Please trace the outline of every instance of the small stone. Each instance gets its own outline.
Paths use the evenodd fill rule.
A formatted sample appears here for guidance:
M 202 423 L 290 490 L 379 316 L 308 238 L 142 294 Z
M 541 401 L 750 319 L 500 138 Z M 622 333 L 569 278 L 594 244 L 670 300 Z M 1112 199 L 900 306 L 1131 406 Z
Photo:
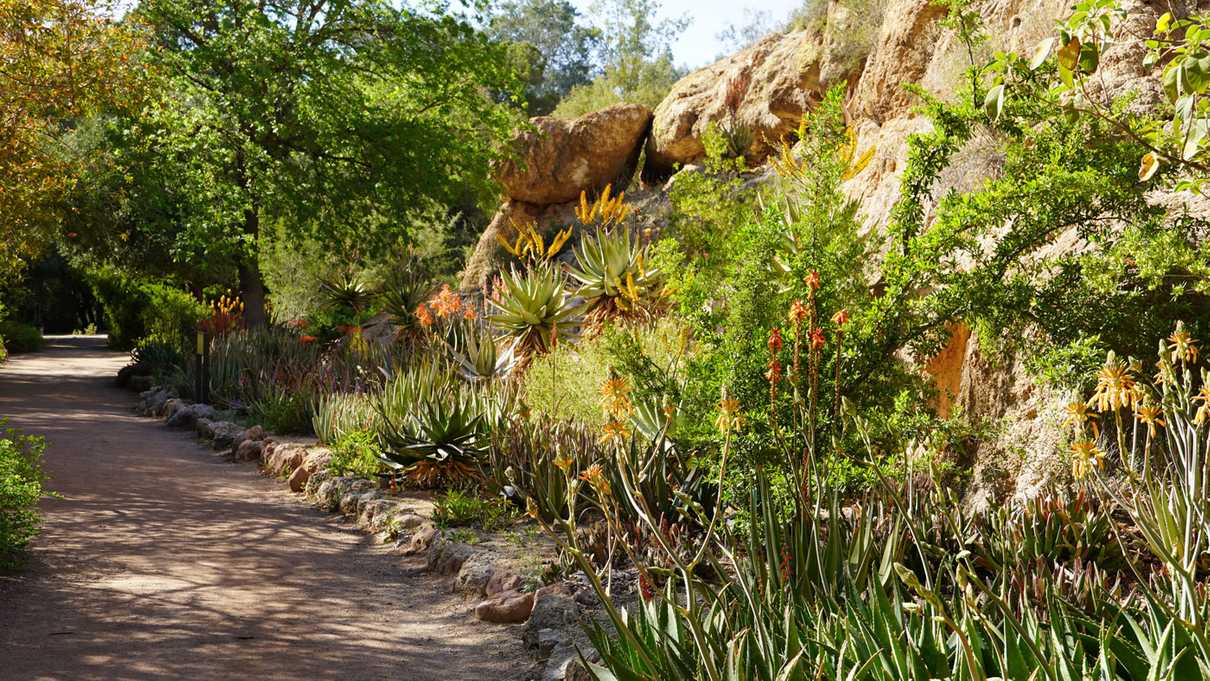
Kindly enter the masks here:
M 254 425 L 248 429 L 245 437 L 249 439 L 258 440 L 264 440 L 267 436 L 265 429 L 259 425 Z
M 438 535 L 438 531 L 436 527 L 430 523 L 417 529 L 413 535 L 408 545 L 402 549 L 402 554 L 406 556 L 414 555 L 429 550 Z
M 563 646 L 567 643 L 568 637 L 554 629 L 546 628 L 538 630 L 536 639 L 539 657 L 545 658 L 550 656 L 556 648 Z
M 514 591 L 506 591 L 491 597 L 479 603 L 475 608 L 475 615 L 479 620 L 492 623 L 505 624 L 513 624 L 525 622 L 529 618 L 534 606 L 534 594 Z
M 433 542 L 429 549 L 427 560 L 427 566 L 430 572 L 443 575 L 450 575 L 459 572 L 464 562 L 476 553 L 473 548 L 466 544 L 441 539 Z
M 497 557 L 488 553 L 478 553 L 467 558 L 459 568 L 457 576 L 454 581 L 454 590 L 464 594 L 478 596 L 488 596 L 487 588 L 496 571 L 495 562 Z
M 311 476 L 310 470 L 303 466 L 299 466 L 290 475 L 288 482 L 289 487 L 293 493 L 303 492 Z
M 503 571 L 495 571 L 487 583 L 485 589 L 485 593 L 489 596 L 508 591 L 519 591 L 523 585 L 523 579 L 518 575 Z
M 260 460 L 263 447 L 263 443 L 261 440 L 245 439 L 240 443 L 236 449 L 235 458 L 237 461 L 250 462 Z
M 218 421 L 213 424 L 213 440 L 212 445 L 215 450 L 231 449 L 237 442 L 243 441 L 244 437 L 245 429 L 234 423 L 223 421 Z
M 562 630 L 578 623 L 578 605 L 562 584 L 556 584 L 537 590 L 535 597 L 535 606 L 522 638 L 526 645 L 535 648 L 538 644 L 538 633 L 543 629 Z
M 415 513 L 408 513 L 397 517 L 395 523 L 401 530 L 412 530 L 420 527 L 428 521 L 425 518 Z

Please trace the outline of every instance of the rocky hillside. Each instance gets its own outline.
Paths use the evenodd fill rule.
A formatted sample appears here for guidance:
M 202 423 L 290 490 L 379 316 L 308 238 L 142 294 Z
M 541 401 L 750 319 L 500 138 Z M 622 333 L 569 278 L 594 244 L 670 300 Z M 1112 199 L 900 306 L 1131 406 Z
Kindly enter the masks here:
M 833 85 L 844 84 L 849 94 L 847 109 L 861 153 L 873 147 L 872 161 L 845 183 L 845 192 L 859 202 L 865 223 L 870 230 L 884 230 L 898 193 L 910 135 L 929 130 L 930 122 L 913 110 L 918 98 L 903 86 L 911 84 L 944 98 L 953 92 L 970 58 L 946 20 L 946 10 L 926 0 L 888 0 L 884 7 L 832 2 L 806 29 L 770 35 L 751 46 L 683 78 L 653 111 L 634 105 L 619 105 L 571 121 L 542 117 L 533 120 L 535 130 L 517 139 L 523 163 L 503 166 L 496 173 L 508 197 L 487 229 L 464 275 L 464 287 L 482 287 L 500 264 L 497 236 L 513 222 L 568 223 L 580 191 L 594 192 L 610 182 L 627 186 L 642 151 L 646 186 L 630 195 L 651 208 L 661 204 L 661 180 L 704 157 L 702 136 L 709 126 L 732 118 L 753 132 L 744 156 L 759 178 L 761 164 Z M 975 337 L 963 326 L 954 327 L 949 346 L 937 356 L 920 362 L 940 387 L 942 412 L 958 405 L 975 415 L 1003 421 L 1008 427 L 1002 438 L 1027 454 L 1004 462 L 1005 446 L 984 444 L 975 464 L 976 482 L 987 468 L 1016 480 L 1009 492 L 1025 496 L 1045 479 L 1057 447 L 1058 398 L 1035 387 L 1015 361 L 991 363 L 980 354 Z M 983 16 L 989 38 L 980 59 L 1002 49 L 1029 54 L 1068 9 L 1059 0 L 984 0 L 973 7 Z M 1102 56 L 1101 86 L 1112 92 L 1138 90 L 1134 106 L 1146 106 L 1160 95 L 1152 79 L 1143 79 L 1143 42 L 1165 7 L 1132 1 L 1120 40 Z M 957 154 L 934 195 L 935 200 L 949 191 L 975 188 L 997 172 L 1000 160 L 994 143 L 977 137 Z M 1069 247 L 1073 239 L 1059 239 L 1056 248 Z

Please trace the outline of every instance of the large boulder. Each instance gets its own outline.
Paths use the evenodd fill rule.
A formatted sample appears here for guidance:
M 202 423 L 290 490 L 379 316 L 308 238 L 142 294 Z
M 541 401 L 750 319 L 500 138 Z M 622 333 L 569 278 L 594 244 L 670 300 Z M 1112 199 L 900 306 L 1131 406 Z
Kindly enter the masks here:
M 633 169 L 652 118 L 652 112 L 644 106 L 633 104 L 619 104 L 569 120 L 550 117 L 538 117 L 531 120 L 533 128 L 518 135 L 513 141 L 519 159 L 498 164 L 494 171 L 507 196 L 516 201 L 542 205 L 561 203 L 578 199 L 582 191 L 593 191 L 626 178 Z
M 740 126 L 748 131 L 750 139 L 745 156 L 753 164 L 763 161 L 785 136 L 797 129 L 805 112 L 809 111 L 832 84 L 854 80 L 860 72 L 862 59 L 832 54 L 828 40 L 815 29 L 805 29 L 786 33 L 770 34 L 753 45 L 681 79 L 655 110 L 652 131 L 647 144 L 647 163 L 656 170 L 669 171 L 676 166 L 694 162 L 705 155 L 701 137 L 712 124 Z

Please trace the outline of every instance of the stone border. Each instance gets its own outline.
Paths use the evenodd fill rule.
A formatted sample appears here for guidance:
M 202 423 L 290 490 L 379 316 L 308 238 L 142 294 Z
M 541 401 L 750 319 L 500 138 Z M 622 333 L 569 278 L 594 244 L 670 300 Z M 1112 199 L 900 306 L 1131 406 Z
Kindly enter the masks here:
M 140 393 L 136 414 L 162 419 L 168 427 L 193 431 L 222 457 L 232 462 L 257 464 L 262 473 L 285 481 L 292 492 L 304 495 L 309 503 L 326 511 L 345 516 L 405 557 L 424 555 L 428 572 L 449 577 L 451 590 L 477 602 L 473 610 L 476 618 L 487 623 L 524 625 L 521 638 L 539 660 L 527 678 L 545 681 L 589 681 L 592 677 L 579 662 L 580 650 L 593 659 L 599 659 L 583 631 L 582 623 L 598 610 L 595 594 L 583 584 L 566 582 L 530 589 L 500 542 L 491 542 L 482 547 L 454 540 L 453 533 L 441 531 L 432 520 L 432 502 L 391 494 L 371 480 L 354 476 L 332 476 L 327 467 L 332 453 L 312 440 L 276 438 L 259 425 L 246 428 L 223 418 L 228 415 L 207 404 L 194 403 L 174 396 L 168 388 L 154 387 Z M 531 555 L 535 547 L 528 545 L 523 550 Z

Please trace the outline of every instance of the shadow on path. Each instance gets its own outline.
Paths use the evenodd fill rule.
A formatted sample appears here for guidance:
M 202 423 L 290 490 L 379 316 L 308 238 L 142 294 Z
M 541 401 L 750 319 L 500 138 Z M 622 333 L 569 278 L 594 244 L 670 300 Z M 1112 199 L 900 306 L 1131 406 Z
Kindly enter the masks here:
M 0 679 L 122 680 L 127 679 L 376 679 L 436 680 L 521 678 L 528 667 L 515 631 L 472 621 L 469 604 L 449 593 L 448 582 L 424 574 L 419 562 L 401 561 L 352 526 L 302 504 L 277 482 L 260 476 L 252 467 L 227 464 L 186 434 L 132 414 L 133 396 L 112 386 L 112 378 L 128 357 L 105 350 L 103 337 L 58 337 L 42 353 L 15 356 L 0 369 L 0 415 L 25 432 L 43 434 L 50 441 L 44 464 L 58 498 L 44 501 L 45 526 L 22 573 L 0 577 Z

